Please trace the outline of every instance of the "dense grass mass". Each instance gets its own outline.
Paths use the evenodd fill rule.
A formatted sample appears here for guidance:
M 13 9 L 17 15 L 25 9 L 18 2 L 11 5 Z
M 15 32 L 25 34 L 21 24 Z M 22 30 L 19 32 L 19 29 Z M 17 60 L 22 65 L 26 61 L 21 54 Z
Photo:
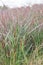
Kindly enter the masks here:
M 24 18 L 22 22 L 23 22 L 22 26 L 20 23 L 20 26 L 18 22 L 15 26 L 15 29 L 14 26 L 14 21 L 13 23 L 11 19 L 9 23 L 7 23 L 7 26 L 5 23 L 6 27 L 4 32 L 4 28 L 2 29 L 1 27 L 0 34 L 0 65 L 43 65 L 43 21 L 39 21 L 43 19 L 43 15 L 42 17 L 39 13 L 38 16 L 35 16 L 35 12 L 32 12 L 32 9 L 29 15 L 24 21 Z M 21 22 L 18 18 L 17 21 Z
M 0 65 L 43 65 L 43 27 L 42 29 L 41 24 L 34 26 L 36 27 L 32 26 L 34 27 L 31 31 L 27 30 L 30 28 L 25 24 L 21 27 L 17 24 L 14 30 L 12 26 L 10 26 L 10 28 L 6 35 L 4 36 L 3 37 L 3 38 L 0 42 Z M 43 24 L 43 23 L 42 22 L 42 24 Z

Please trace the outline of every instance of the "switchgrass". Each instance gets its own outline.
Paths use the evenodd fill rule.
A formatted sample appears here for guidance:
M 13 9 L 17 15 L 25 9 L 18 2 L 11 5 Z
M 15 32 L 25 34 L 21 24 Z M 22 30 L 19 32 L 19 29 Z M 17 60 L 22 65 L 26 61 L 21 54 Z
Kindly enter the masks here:
M 43 65 L 43 23 L 39 24 L 36 25 L 36 22 L 33 26 L 31 30 L 31 26 L 30 26 L 32 22 L 30 22 L 29 24 L 28 22 L 28 26 L 26 22 L 25 24 L 21 26 L 20 27 L 18 23 L 15 28 L 14 30 L 13 25 L 13 24 L 8 25 L 11 27 L 9 28 L 7 29 L 9 29 L 6 34 L 2 34 L 5 36 L 1 36 L 4 38 L 0 41 L 0 65 Z

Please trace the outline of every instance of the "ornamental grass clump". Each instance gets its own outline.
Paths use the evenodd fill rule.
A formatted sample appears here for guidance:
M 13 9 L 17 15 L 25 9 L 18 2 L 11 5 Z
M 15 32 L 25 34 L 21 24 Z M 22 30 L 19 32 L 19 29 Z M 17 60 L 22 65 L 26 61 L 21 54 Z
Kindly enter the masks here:
M 30 22 L 28 22 L 26 21 L 26 23 L 23 24 L 21 27 L 17 22 L 16 27 L 14 28 L 14 26 L 13 23 L 10 23 L 10 25 L 8 25 L 8 28 L 7 30 L 6 33 L 4 33 L 2 32 L 2 34 L 0 34 L 0 65 L 43 65 L 43 22 L 41 24 L 38 23 L 38 24 L 36 22 L 34 23 L 34 22 L 31 22 L 31 20 L 32 18 L 27 21 L 30 21 Z M 30 25 L 33 24 L 33 25 Z M 31 27 L 31 26 L 33 26 Z M 38 21 L 39 22 L 39 21 Z M 32 29 L 31 29 L 32 28 Z

